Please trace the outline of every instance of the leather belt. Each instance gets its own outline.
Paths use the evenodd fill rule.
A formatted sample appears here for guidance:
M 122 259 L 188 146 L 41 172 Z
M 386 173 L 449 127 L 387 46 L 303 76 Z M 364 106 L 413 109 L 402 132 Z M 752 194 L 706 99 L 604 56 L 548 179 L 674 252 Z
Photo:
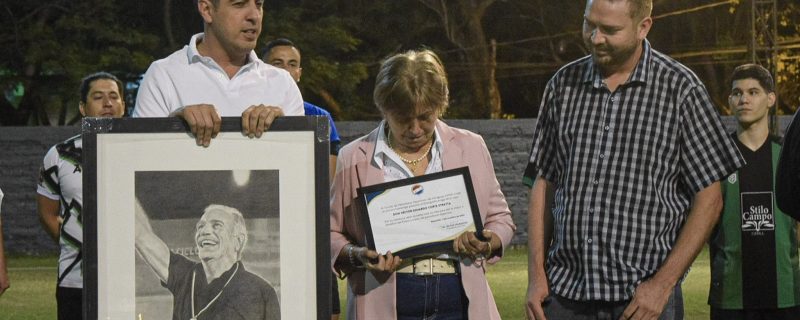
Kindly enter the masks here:
M 448 259 L 424 258 L 416 258 L 414 259 L 408 259 L 402 262 L 396 272 L 399 273 L 414 274 L 420 276 L 426 276 L 438 274 L 459 274 L 458 269 L 456 265 L 457 261 Z

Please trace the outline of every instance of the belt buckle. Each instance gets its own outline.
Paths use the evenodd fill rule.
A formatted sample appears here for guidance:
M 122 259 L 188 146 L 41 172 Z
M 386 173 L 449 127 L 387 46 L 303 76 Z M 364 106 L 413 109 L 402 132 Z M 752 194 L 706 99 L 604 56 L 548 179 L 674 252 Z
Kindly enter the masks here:
M 428 271 L 417 271 L 417 265 L 418 261 L 412 261 L 415 276 L 430 276 L 434 275 L 433 268 L 433 259 L 431 258 L 427 258 L 425 259 L 420 259 L 419 262 L 421 262 L 427 260 L 428 262 Z

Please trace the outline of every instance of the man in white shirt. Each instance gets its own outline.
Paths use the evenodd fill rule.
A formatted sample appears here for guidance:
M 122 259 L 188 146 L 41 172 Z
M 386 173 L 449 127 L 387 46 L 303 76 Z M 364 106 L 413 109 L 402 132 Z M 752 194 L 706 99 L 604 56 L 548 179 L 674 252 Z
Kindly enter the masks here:
M 133 117 L 158 117 L 177 116 L 183 118 L 189 125 L 199 145 L 207 146 L 220 130 L 221 116 L 242 116 L 243 134 L 253 137 L 260 137 L 276 117 L 287 115 L 304 115 L 302 98 L 296 83 L 286 71 L 271 66 L 258 59 L 254 51 L 262 27 L 263 9 L 263 0 L 197 0 L 198 10 L 204 21 L 204 32 L 193 36 L 189 44 L 166 58 L 153 62 L 146 73 L 139 89 Z

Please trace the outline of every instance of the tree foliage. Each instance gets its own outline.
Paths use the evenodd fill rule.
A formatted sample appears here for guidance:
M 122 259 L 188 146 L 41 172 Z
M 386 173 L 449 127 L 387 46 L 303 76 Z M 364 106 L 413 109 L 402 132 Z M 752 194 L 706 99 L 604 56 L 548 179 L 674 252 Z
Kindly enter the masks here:
M 757 38 L 761 38 L 761 34 L 752 32 L 751 19 L 751 1 L 734 0 L 727 2 L 715 2 L 721 5 L 696 11 L 687 11 L 699 7 L 705 3 L 690 4 L 671 2 L 663 3 L 654 14 L 657 18 L 650 39 L 664 51 L 693 69 L 704 82 L 722 114 L 732 114 L 727 99 L 730 89 L 729 77 L 735 67 L 742 64 L 753 62 L 751 39 L 754 33 Z M 800 17 L 800 6 L 788 1 L 777 1 L 778 23 L 775 56 L 775 78 L 778 89 L 779 105 L 776 109 L 778 115 L 792 114 L 800 101 L 800 93 L 797 89 L 798 69 L 798 61 L 795 57 L 800 53 L 799 49 L 783 48 L 788 44 L 800 44 L 800 30 L 795 23 L 788 23 Z M 756 62 L 764 64 L 767 68 L 773 60 L 762 52 Z
M 153 58 L 154 49 L 159 41 L 158 37 L 124 25 L 124 13 L 115 1 L 98 0 L 71 1 L 67 0 L 6 1 L 1 5 L 0 22 L 4 27 L 0 35 L 0 85 L 4 90 L 7 99 L 0 99 L 0 125 L 22 125 L 26 124 L 61 125 L 75 122 L 77 118 L 78 86 L 80 79 L 87 74 L 100 70 L 107 70 L 124 78 L 137 76 L 136 72 L 146 67 Z
M 785 115 L 794 114 L 800 105 L 800 23 L 800 4 L 793 2 L 781 8 L 778 19 L 779 42 L 790 43 L 794 42 L 797 48 L 789 49 L 780 49 L 776 54 L 777 81 L 780 100 L 780 105 L 776 112 Z
M 555 71 L 566 63 L 587 54 L 580 32 L 585 1 L 434 0 L 374 1 L 362 0 L 271 0 L 266 2 L 262 43 L 257 50 L 259 54 L 267 40 L 286 36 L 297 44 L 303 55 L 303 77 L 299 84 L 305 98 L 328 109 L 340 120 L 379 119 L 380 115 L 372 104 L 373 80 L 381 60 L 393 53 L 424 47 L 434 50 L 443 60 L 452 85 L 449 118 L 536 117 L 544 85 Z M 192 34 L 203 31 L 194 0 L 158 0 L 122 1 L 100 0 L 12 0 L 0 3 L 0 84 L 6 97 L 0 100 L 0 125 L 61 125 L 77 122 L 77 87 L 82 76 L 100 70 L 110 71 L 126 80 L 132 89 L 152 61 L 164 57 L 185 45 Z M 674 57 L 692 69 L 703 81 L 722 112 L 727 113 L 728 76 L 736 65 L 751 61 L 748 49 L 750 36 L 749 1 L 740 0 L 722 1 L 695 0 L 681 1 L 654 0 L 654 28 L 648 37 L 653 47 Z M 779 41 L 776 63 L 780 102 L 779 114 L 791 114 L 800 104 L 800 24 L 800 5 L 788 0 L 778 0 Z M 126 100 L 132 108 L 135 93 L 131 89 Z
M 468 80 L 468 85 L 471 89 L 470 92 L 468 109 L 473 117 L 487 118 L 498 118 L 502 115 L 501 100 L 496 79 L 496 45 L 490 45 L 483 27 L 482 20 L 488 9 L 497 0 L 482 0 L 478 1 L 470 0 L 445 1 L 440 0 L 418 0 L 424 5 L 435 12 L 441 21 L 444 33 L 448 40 L 457 47 L 466 65 L 464 72 Z
M 335 115 L 343 119 L 354 118 L 353 110 L 345 106 L 361 105 L 366 102 L 350 94 L 357 89 L 358 85 L 368 77 L 367 64 L 361 59 L 353 58 L 362 42 L 351 33 L 352 21 L 345 17 L 329 14 L 336 7 L 331 4 L 323 5 L 307 3 L 306 5 L 290 6 L 277 4 L 266 9 L 265 26 L 263 33 L 264 42 L 281 37 L 291 39 L 301 51 L 303 73 L 299 84 L 306 99 L 324 106 Z

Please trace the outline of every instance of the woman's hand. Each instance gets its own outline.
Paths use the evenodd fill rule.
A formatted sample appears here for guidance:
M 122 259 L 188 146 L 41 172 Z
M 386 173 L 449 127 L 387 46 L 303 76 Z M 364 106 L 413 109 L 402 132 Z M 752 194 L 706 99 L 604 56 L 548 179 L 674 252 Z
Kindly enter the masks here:
M 366 247 L 359 247 L 354 250 L 354 254 L 359 261 L 363 264 L 366 269 L 373 271 L 391 273 L 395 271 L 403 260 L 398 256 L 394 256 L 390 251 L 385 255 L 381 255 L 375 251 L 367 249 Z
M 454 240 L 453 249 L 455 253 L 468 256 L 474 259 L 479 256 L 482 256 L 486 258 L 491 257 L 496 250 L 500 248 L 501 244 L 499 237 L 496 237 L 492 231 L 484 228 L 482 234 L 486 241 L 482 241 L 476 236 L 475 232 L 468 231 L 461 234 Z

